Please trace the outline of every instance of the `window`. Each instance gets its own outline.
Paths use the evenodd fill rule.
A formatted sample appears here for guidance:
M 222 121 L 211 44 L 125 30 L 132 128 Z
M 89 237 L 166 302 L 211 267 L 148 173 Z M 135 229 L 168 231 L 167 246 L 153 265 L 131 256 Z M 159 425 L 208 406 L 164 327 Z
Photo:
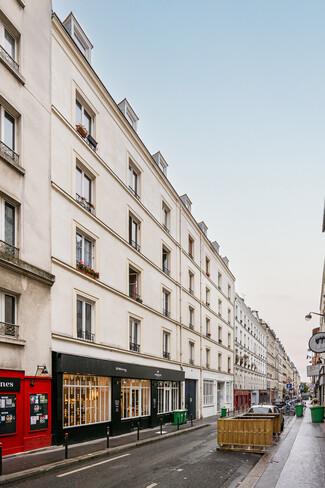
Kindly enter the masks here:
M 163 331 L 163 357 L 166 359 L 170 359 L 170 333 Z
M 206 257 L 206 274 L 209 278 L 210 274 L 210 261 L 208 257 Z
M 228 283 L 228 299 L 231 300 L 231 287 Z
M 190 270 L 189 272 L 189 293 L 193 295 L 194 295 L 194 275 Z
M 193 342 L 189 342 L 189 364 L 194 365 L 194 344 Z
M 141 303 L 142 302 L 140 294 L 140 274 L 137 270 L 130 266 L 129 267 L 129 297 Z
M 194 255 L 194 240 L 189 234 L 188 241 L 188 252 L 189 256 L 193 259 Z
M 88 268 L 92 268 L 93 266 L 93 245 L 92 241 L 80 233 L 76 231 L 76 259 L 77 263 L 81 262 L 87 266 Z
M 229 356 L 227 360 L 228 364 L 228 373 L 231 373 L 231 359 Z
M 226 403 L 230 403 L 230 394 L 231 396 L 230 390 L 231 392 L 230 388 L 231 384 L 230 386 L 230 382 L 226 382 Z
M 110 421 L 110 399 L 111 395 L 110 388 L 110 381 L 108 377 L 103 377 L 63 374 L 63 428 Z
M 209 288 L 206 288 L 206 306 L 210 307 L 210 292 Z
M 170 315 L 170 294 L 167 290 L 163 289 L 162 295 L 163 303 L 162 302 L 163 314 L 164 316 L 169 317 Z
M 19 70 L 19 66 L 17 62 L 18 56 L 18 52 L 17 45 L 18 43 L 17 38 L 18 36 L 13 33 L 13 29 L 8 29 L 7 24 L 6 26 L 0 21 L 0 57 L 4 62 L 8 64 L 10 68 L 13 68 L 18 71 Z
M 218 272 L 218 287 L 220 291 L 222 287 L 222 276 L 220 272 Z
M 93 318 L 94 308 L 93 304 L 84 298 L 78 296 L 77 301 L 77 338 L 87 341 L 94 342 L 95 336 L 93 328 L 93 324 L 94 320 Z
M 232 334 L 228 333 L 228 348 L 231 348 L 231 335 Z
M 220 300 L 218 300 L 218 314 L 221 318 L 222 314 L 222 301 Z
M 158 382 L 158 414 L 166 413 L 171 412 L 179 408 L 179 386 L 178 382 L 164 381 Z
M 214 384 L 213 380 L 203 380 L 203 405 L 205 406 L 214 404 L 214 396 L 213 392 L 214 388 Z
M 18 338 L 18 332 L 19 328 L 16 324 L 16 296 L 6 293 L 0 292 L 0 336 L 9 336 Z
M 16 118 L 2 105 L 0 105 L 0 153 L 5 159 L 9 159 L 9 161 L 18 164 L 19 158 L 17 152 L 17 146 L 16 137 L 17 125 Z
M 218 370 L 221 371 L 222 369 L 222 354 L 220 353 L 218 353 Z
M 140 181 L 140 175 L 138 170 L 131 164 L 129 164 L 129 189 L 134 196 L 138 199 L 140 200 L 140 195 L 139 197 L 140 189 L 139 183 Z
M 121 383 L 121 419 L 140 417 L 150 415 L 150 380 L 131 379 L 127 378 L 122 378 Z
M 82 169 L 77 166 L 76 169 L 76 201 L 87 210 L 91 213 L 94 213 L 95 208 L 93 202 L 93 185 L 92 178 L 85 173 Z
M 162 249 L 162 268 L 163 272 L 169 276 L 170 274 L 169 264 L 170 260 L 170 251 L 163 246 Z
M 220 326 L 218 326 L 218 342 L 221 343 L 222 343 L 222 327 Z
M 164 229 L 168 232 L 169 232 L 170 226 L 170 210 L 164 202 L 162 204 L 162 225 Z
M 228 309 L 228 324 L 231 324 L 231 311 L 232 310 Z
M 210 368 L 210 349 L 208 348 L 206 348 L 206 368 Z
M 208 318 L 206 318 L 206 335 L 207 337 L 211 337 L 210 324 L 210 319 Z
M 92 149 L 96 150 L 97 144 L 94 138 L 94 117 L 89 108 L 85 107 L 86 104 L 81 99 L 76 99 L 76 129 L 78 133 L 82 136 L 85 141 Z
M 140 352 L 140 322 L 134 318 L 130 318 L 129 323 L 129 347 L 131 351 Z
M 140 225 L 136 218 L 134 217 L 130 214 L 129 217 L 129 243 L 132 247 L 138 251 L 140 251 L 140 247 L 139 243 L 140 237 Z
M 11 203 L 0 197 L 0 252 L 16 257 L 18 257 L 18 250 L 16 247 L 16 229 L 17 225 L 16 220 L 17 210 L 15 206 Z
M 193 330 L 194 328 L 194 308 L 190 306 L 189 309 L 189 328 Z

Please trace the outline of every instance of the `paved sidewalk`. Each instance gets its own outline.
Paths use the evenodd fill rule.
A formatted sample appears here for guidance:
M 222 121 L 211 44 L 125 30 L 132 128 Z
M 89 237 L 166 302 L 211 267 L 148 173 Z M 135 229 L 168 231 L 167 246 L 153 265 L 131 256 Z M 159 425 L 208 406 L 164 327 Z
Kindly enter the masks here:
M 216 423 L 218 416 L 214 416 L 197 420 L 193 420 L 193 428 L 190 421 L 183 425 L 180 425 L 178 430 L 176 425 L 170 424 L 163 425 L 162 430 L 163 434 L 160 433 L 160 426 L 150 429 L 140 430 L 139 435 L 139 441 L 137 441 L 137 431 L 119 436 L 114 437 L 110 437 L 109 450 L 107 450 L 107 438 L 69 445 L 68 452 L 69 459 L 65 461 L 65 450 L 63 446 L 54 446 L 34 451 L 5 456 L 3 458 L 2 468 L 3 476 L 0 476 L 0 485 L 37 474 L 37 472 L 44 472 L 56 467 L 59 467 L 66 463 L 71 464 L 82 461 L 83 459 L 92 457 L 99 457 L 111 452 L 113 453 L 125 449 L 131 448 L 145 443 L 158 441 L 166 437 L 179 435 Z

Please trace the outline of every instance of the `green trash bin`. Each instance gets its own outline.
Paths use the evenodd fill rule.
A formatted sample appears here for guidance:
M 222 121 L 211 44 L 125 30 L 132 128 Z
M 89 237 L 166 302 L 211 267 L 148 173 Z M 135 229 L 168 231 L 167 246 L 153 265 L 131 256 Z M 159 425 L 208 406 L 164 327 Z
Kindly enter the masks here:
M 297 405 L 295 405 L 296 415 L 298 417 L 302 417 L 303 415 L 303 405 L 299 404 Z
M 227 409 L 225 408 L 221 408 L 221 418 L 222 418 L 226 417 L 227 413 Z
M 187 410 L 185 409 L 183 410 L 174 410 L 174 425 L 177 425 L 179 421 L 179 424 L 185 424 L 186 422 L 186 416 Z
M 318 423 L 322 422 L 324 415 L 324 406 L 312 406 L 314 407 L 310 407 L 311 411 L 312 422 L 314 423 Z

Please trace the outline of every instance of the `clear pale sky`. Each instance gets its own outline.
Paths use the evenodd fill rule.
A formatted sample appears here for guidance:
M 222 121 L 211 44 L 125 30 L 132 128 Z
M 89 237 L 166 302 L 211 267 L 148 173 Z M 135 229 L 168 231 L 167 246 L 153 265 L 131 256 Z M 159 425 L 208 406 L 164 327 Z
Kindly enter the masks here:
M 236 290 L 245 300 L 275 330 L 302 377 L 306 380 L 306 354 L 311 331 L 319 322 L 316 317 L 308 323 L 303 317 L 310 311 L 319 312 L 320 292 L 325 243 L 321 229 L 325 190 L 325 97 L 324 30 L 325 2 L 320 0 L 160 0 L 53 0 L 53 9 L 63 21 L 71 9 L 93 44 L 92 65 L 117 103 L 126 97 L 139 117 L 138 133 L 152 154 L 159 149 L 169 164 L 168 177 L 180 195 L 186 192 L 192 201 L 192 212 L 197 221 L 204 220 L 209 228 L 208 237 L 219 242 L 221 253 L 230 259 L 230 268 L 236 277 Z

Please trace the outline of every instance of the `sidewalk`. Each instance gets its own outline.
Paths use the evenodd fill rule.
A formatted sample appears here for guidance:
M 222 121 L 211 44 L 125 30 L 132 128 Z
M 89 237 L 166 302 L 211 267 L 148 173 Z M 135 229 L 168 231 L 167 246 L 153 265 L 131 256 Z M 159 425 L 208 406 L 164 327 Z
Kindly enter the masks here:
M 109 449 L 107 449 L 107 438 L 69 445 L 68 452 L 68 460 L 65 460 L 65 450 L 63 446 L 51 446 L 47 448 L 12 455 L 4 456 L 2 464 L 2 476 L 0 476 L 0 486 L 6 483 L 17 481 L 54 468 L 69 464 L 74 464 L 86 459 L 107 455 L 107 453 L 113 453 L 147 443 L 154 442 L 167 437 L 183 434 L 215 423 L 220 415 L 192 421 L 194 426 L 191 428 L 191 422 L 179 425 L 179 431 L 176 425 L 170 424 L 163 425 L 161 435 L 160 430 L 160 426 L 150 429 L 140 430 L 139 435 L 139 441 L 137 441 L 137 431 L 119 436 L 109 438 Z
M 278 443 L 274 446 L 266 453 L 243 481 L 240 486 L 244 488 L 317 488 L 325 486 L 325 423 L 312 423 L 311 418 L 311 412 L 309 407 L 306 407 L 304 417 L 295 417 L 292 423 L 288 426 L 289 430 L 284 432 L 285 436 L 282 435 Z

